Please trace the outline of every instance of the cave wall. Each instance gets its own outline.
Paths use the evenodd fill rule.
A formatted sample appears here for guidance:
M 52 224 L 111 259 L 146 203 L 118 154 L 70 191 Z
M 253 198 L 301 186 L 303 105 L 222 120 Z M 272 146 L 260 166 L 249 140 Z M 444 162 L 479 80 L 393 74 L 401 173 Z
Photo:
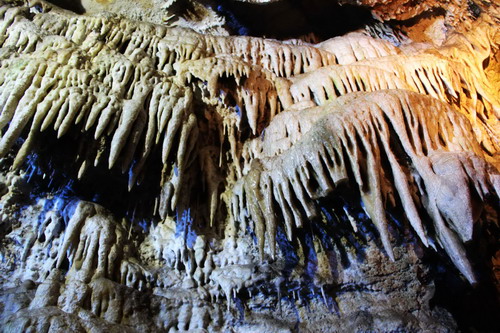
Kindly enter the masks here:
M 0 325 L 5 332 L 130 331 L 213 332 L 492 331 L 498 330 L 500 248 L 498 223 L 500 184 L 499 10 L 495 2 L 425 1 L 418 4 L 402 1 L 126 1 L 0 1 Z

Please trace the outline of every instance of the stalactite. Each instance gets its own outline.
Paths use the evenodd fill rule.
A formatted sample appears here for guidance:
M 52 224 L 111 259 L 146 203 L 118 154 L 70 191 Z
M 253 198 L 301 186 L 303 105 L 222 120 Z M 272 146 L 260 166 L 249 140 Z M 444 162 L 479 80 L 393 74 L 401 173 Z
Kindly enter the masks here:
M 349 313 L 356 302 L 342 298 L 353 290 L 371 295 L 405 295 L 405 288 L 421 296 L 410 305 L 418 318 L 430 318 L 427 273 L 421 253 L 444 253 L 471 285 L 482 282 L 469 250 L 481 230 L 494 238 L 500 193 L 500 96 L 495 86 L 499 44 L 497 5 L 477 4 L 484 13 L 471 16 L 453 1 L 445 19 L 451 28 L 442 44 L 415 43 L 408 36 L 391 43 L 367 28 L 313 44 L 298 40 L 281 41 L 267 38 L 202 34 L 189 29 L 136 21 L 116 14 L 78 15 L 42 1 L 0 1 L 0 238 L 0 272 L 27 283 L 15 287 L 27 296 L 13 301 L 1 290 L 0 305 L 12 302 L 12 307 L 0 307 L 0 321 L 9 330 L 68 330 L 215 331 L 241 324 L 249 313 L 264 313 L 306 316 L 302 309 L 320 304 L 343 320 L 342 313 L 361 314 L 363 305 Z M 411 7 L 408 1 L 359 1 L 381 19 L 407 20 L 442 6 L 433 0 Z M 393 277 L 404 282 L 388 291 L 384 280 Z M 438 330 L 444 326 L 422 325 L 418 329 Z M 0 282 L 10 286 L 5 276 Z

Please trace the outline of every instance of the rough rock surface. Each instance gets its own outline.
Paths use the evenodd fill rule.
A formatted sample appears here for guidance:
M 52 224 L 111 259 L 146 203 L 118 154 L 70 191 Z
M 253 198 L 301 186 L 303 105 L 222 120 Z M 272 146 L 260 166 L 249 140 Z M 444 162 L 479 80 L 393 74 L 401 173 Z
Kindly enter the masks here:
M 305 1 L 170 1 L 84 0 L 80 2 L 56 1 L 0 1 L 0 327 L 7 332 L 112 332 L 116 331 L 147 332 L 363 332 L 496 331 L 499 327 L 494 315 L 500 311 L 499 247 L 500 175 L 499 10 L 495 2 L 423 1 L 416 6 L 409 1 L 312 1 L 306 6 Z M 359 29 L 338 36 L 322 37 L 318 12 L 342 7 L 345 2 L 378 18 L 361 24 Z M 277 14 L 297 21 L 298 29 L 276 22 L 253 26 L 247 18 L 260 12 L 271 17 Z M 275 36 L 287 36 L 286 40 L 243 35 L 271 31 L 281 25 Z

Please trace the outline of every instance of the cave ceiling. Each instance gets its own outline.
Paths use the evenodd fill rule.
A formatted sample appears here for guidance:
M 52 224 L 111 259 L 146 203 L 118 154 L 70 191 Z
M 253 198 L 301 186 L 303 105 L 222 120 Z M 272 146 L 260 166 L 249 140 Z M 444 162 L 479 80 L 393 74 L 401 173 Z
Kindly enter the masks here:
M 500 310 L 500 50 L 500 6 L 495 1 L 317 0 L 224 1 L 162 0 L 4 1 L 0 1 L 0 326 L 5 332 L 220 332 L 364 332 L 493 331 L 500 329 L 496 316 Z

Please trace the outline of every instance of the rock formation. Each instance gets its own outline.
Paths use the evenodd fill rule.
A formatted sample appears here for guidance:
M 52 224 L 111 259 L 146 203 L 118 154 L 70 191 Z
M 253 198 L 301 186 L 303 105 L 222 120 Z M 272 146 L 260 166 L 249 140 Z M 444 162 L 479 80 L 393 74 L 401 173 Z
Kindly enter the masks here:
M 498 225 L 500 209 L 500 7 L 495 2 L 423 1 L 417 5 L 409 1 L 217 1 L 172 0 L 51 2 L 37 1 L 0 1 L 0 325 L 5 332 L 131 331 L 204 332 L 321 332 L 497 330 L 498 326 L 492 315 L 500 310 L 500 230 Z M 308 33 L 281 38 L 286 29 L 271 37 L 243 35 L 275 28 L 269 21 L 258 27 L 243 22 L 253 13 L 279 11 L 309 21 L 323 8 L 344 11 L 345 7 L 361 9 L 376 18 L 341 36 L 322 37 L 317 23 L 296 23 Z M 460 317 L 475 301 L 483 304 L 473 313 Z M 464 297 L 450 306 L 454 293 Z

